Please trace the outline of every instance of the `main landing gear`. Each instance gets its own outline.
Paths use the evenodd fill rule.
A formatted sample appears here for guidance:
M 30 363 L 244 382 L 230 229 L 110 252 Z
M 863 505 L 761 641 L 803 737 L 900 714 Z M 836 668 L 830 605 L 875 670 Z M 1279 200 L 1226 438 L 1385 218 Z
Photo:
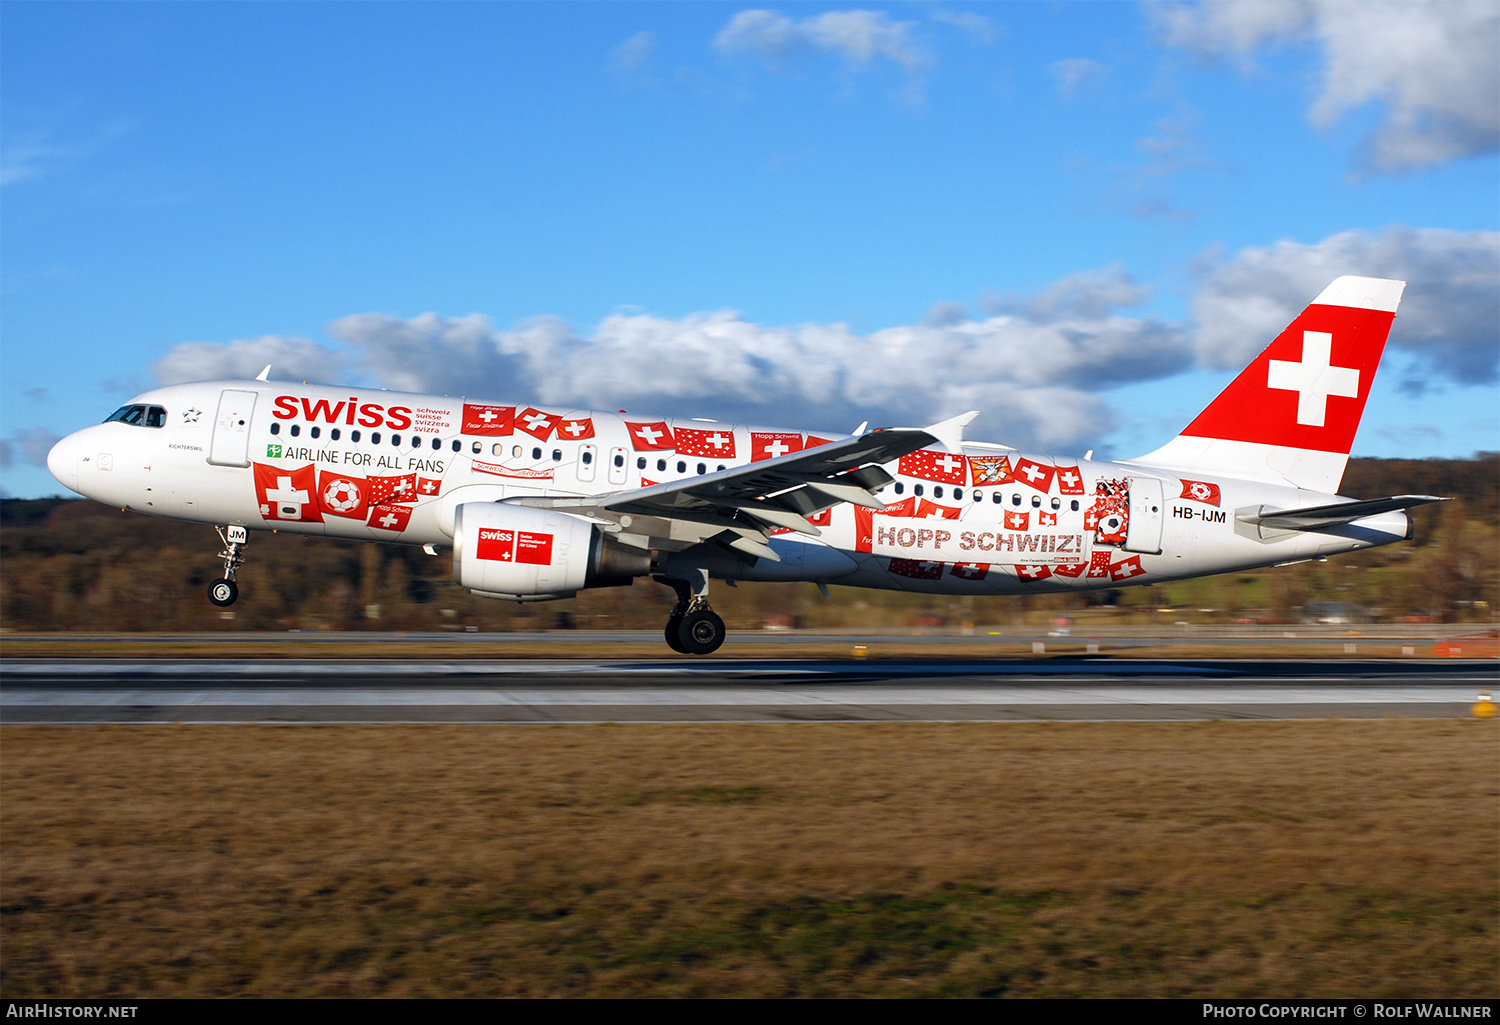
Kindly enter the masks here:
M 725 640 L 726 630 L 723 620 L 709 608 L 707 596 L 708 586 L 707 570 L 699 570 L 694 574 L 699 578 L 691 581 L 670 577 L 655 577 L 656 581 L 673 588 L 679 600 L 669 615 L 664 632 L 666 643 L 675 651 L 685 654 L 705 655 L 716 651 Z
M 220 607 L 228 607 L 236 602 L 238 595 L 238 588 L 234 580 L 238 569 L 244 560 L 244 551 L 248 538 L 247 529 L 242 525 L 230 525 L 225 528 L 214 527 L 225 545 L 219 556 L 224 562 L 224 576 L 214 581 L 208 586 L 208 596 L 211 603 Z

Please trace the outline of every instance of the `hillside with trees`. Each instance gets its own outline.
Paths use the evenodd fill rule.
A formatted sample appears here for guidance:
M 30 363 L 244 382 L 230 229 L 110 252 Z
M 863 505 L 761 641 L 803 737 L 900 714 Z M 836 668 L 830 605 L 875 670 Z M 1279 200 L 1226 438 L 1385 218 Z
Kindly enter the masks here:
M 211 527 L 146 517 L 82 500 L 44 499 L 0 502 L 0 629 L 7 631 L 405 630 L 533 630 L 567 626 L 592 629 L 659 629 L 674 598 L 668 588 L 643 580 L 630 587 L 586 592 L 571 600 L 524 606 L 474 597 L 453 584 L 448 552 L 432 557 L 415 548 L 279 534 L 254 534 L 240 579 L 242 598 L 228 614 L 208 603 L 204 588 L 219 575 L 217 537 Z M 1500 605 L 1500 453 L 1483 453 L 1471 460 L 1352 460 L 1341 492 L 1354 498 L 1417 493 L 1449 496 L 1454 500 L 1416 510 L 1415 540 L 1320 562 L 1157 585 L 1067 594 L 986 598 L 917 595 L 834 587 L 828 601 L 810 584 L 715 585 L 713 602 L 732 629 L 756 629 L 770 620 L 808 627 L 879 627 L 966 622 L 1001 625 L 1067 613 L 1091 605 L 1115 605 L 1123 622 L 1160 608 L 1190 622 L 1298 622 L 1335 603 L 1368 622 L 1427 621 L 1491 624 Z

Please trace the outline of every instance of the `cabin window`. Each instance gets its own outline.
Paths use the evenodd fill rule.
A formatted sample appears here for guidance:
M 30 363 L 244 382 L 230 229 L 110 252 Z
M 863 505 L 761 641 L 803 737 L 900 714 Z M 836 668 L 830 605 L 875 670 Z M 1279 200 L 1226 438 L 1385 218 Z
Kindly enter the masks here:
M 521 458 L 523 453 L 522 445 L 515 445 L 512 450 L 513 457 L 517 458 Z M 498 444 L 494 446 L 496 456 L 503 454 L 502 447 Z
M 476 441 L 471 444 L 471 452 L 476 455 L 482 453 L 482 444 Z M 455 440 L 454 445 L 454 451 L 459 451 L 461 446 L 459 441 Z
M 496 456 L 503 456 L 504 452 L 503 446 L 497 443 L 492 445 L 491 449 L 491 453 Z
M 1071 510 L 1077 512 L 1080 508 L 1080 504 L 1079 500 L 1075 499 L 1070 502 Z
M 982 493 L 976 489 L 971 492 L 973 502 L 982 502 L 984 497 Z
M 358 430 L 352 430 L 350 437 L 352 443 L 358 443 L 361 439 L 361 432 Z
M 556 462 L 560 462 L 562 458 L 562 454 L 561 450 L 554 449 L 552 453 L 552 461 Z
M 1055 510 L 1060 509 L 1061 505 L 1061 499 L 1057 497 L 1052 497 L 1050 504 L 1052 509 Z
M 435 436 L 431 441 L 431 445 L 430 446 L 433 451 L 439 451 L 442 446 L 441 440 Z M 455 441 L 455 450 L 456 452 L 458 443 Z
M 686 462 L 679 460 L 676 467 L 678 473 L 685 473 L 687 468 Z
M 617 452 L 613 458 L 613 465 L 618 468 L 624 466 L 625 458 L 623 454 Z M 644 459 L 642 459 L 639 464 L 643 467 L 645 466 Z
M 586 465 L 592 464 L 592 453 L 586 450 L 581 453 L 581 462 Z
M 311 438 L 315 439 L 319 438 L 321 432 L 319 426 L 311 426 L 309 432 Z
M 706 465 L 701 462 L 697 464 L 696 471 L 698 475 L 703 475 L 706 471 Z
M 371 443 L 376 445 L 380 444 L 381 438 L 380 432 L 372 432 L 370 435 L 370 439 Z
M 330 432 L 330 436 L 331 440 L 336 441 L 340 440 L 341 436 L 341 432 L 339 428 L 333 428 Z
M 1032 496 L 1031 502 L 1032 508 L 1040 508 L 1042 504 L 1041 496 Z
M 300 435 L 300 426 L 296 424 L 292 424 L 289 429 L 289 432 L 292 437 L 296 437 Z
M 904 484 L 901 482 L 896 482 L 894 486 L 894 490 L 897 495 L 904 494 Z
M 638 457 L 636 462 L 637 470 L 644 470 L 647 465 L 647 461 L 645 457 Z
M 532 451 L 532 460 L 540 460 L 544 454 L 540 447 L 534 447 Z
M 944 488 L 940 485 L 934 487 L 934 498 L 942 498 L 944 495 Z
M 279 435 L 281 426 L 280 423 L 274 422 L 270 425 L 270 433 L 274 436 Z
M 455 453 L 459 453 L 462 448 L 462 442 L 458 439 L 454 439 L 451 444 L 451 450 Z M 477 448 L 478 443 L 476 443 L 476 452 Z
M 914 485 L 913 490 L 913 494 L 919 497 L 924 494 L 924 485 L 919 483 Z
M 1023 499 L 1020 493 L 1016 493 L 1012 495 L 1012 506 L 1019 507 L 1022 505 Z
M 1003 501 L 1003 494 L 997 491 L 992 494 L 992 502 L 995 504 L 1001 504 Z
M 393 434 L 391 437 L 391 444 L 395 447 L 399 447 L 401 442 L 401 436 L 398 434 Z
M 421 435 L 411 435 L 411 443 L 413 448 L 420 448 L 422 443 Z
M 658 459 L 656 465 L 657 471 L 665 471 L 667 468 L 667 461 L 664 459 Z
M 956 500 L 962 500 L 963 496 L 963 490 L 960 488 L 955 488 L 953 492 L 953 498 Z

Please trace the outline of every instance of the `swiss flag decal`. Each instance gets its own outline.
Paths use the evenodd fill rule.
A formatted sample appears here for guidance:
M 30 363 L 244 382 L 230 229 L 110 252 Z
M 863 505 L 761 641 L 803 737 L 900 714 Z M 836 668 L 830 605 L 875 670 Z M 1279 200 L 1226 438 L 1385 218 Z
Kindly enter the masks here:
M 388 504 L 371 507 L 367 525 L 371 527 L 399 532 L 405 530 L 411 516 L 412 508 L 406 505 Z
M 630 435 L 634 449 L 638 451 L 670 450 L 676 447 L 672 431 L 665 421 L 643 423 L 625 422 Z
M 950 576 L 971 581 L 983 580 L 986 576 L 989 569 L 989 564 L 965 563 L 954 563 L 950 568 Z
M 1004 515 L 1004 526 L 1006 530 L 1024 531 L 1029 529 L 1029 512 L 1005 510 Z
M 1020 456 L 1016 462 L 1014 474 L 1016 480 L 1043 492 L 1050 490 L 1051 485 L 1055 471 L 1054 467 L 1045 465 Z
M 1022 580 L 1039 580 L 1052 576 L 1052 568 L 1046 565 L 1017 565 L 1015 569 L 1018 578 Z
M 1076 466 L 1066 466 L 1060 465 L 1055 468 L 1059 492 L 1063 494 L 1070 494 L 1079 495 L 1084 494 L 1085 490 L 1081 474 Z
M 1110 575 L 1112 580 L 1122 580 L 1143 574 L 1144 570 L 1141 566 L 1139 556 L 1133 556 L 1123 561 L 1110 566 Z
M 385 503 L 414 502 L 417 498 L 417 475 L 413 473 L 399 476 L 373 476 L 369 478 L 369 492 L 368 499 L 370 506 Z
M 721 429 L 702 429 L 679 427 L 675 430 L 676 450 L 679 454 L 712 458 L 731 459 L 735 457 L 734 431 Z
M 317 494 L 318 488 L 317 471 L 312 464 L 293 470 L 286 470 L 265 464 L 253 463 L 253 479 L 261 516 L 267 520 L 319 522 L 323 519 Z
M 751 432 L 752 461 L 761 461 L 792 453 L 801 451 L 803 446 L 803 436 L 799 433 L 771 433 Z
M 933 502 L 923 497 L 919 502 L 916 513 L 916 518 L 938 518 L 954 520 L 960 519 L 960 507 L 950 507 Z
M 531 435 L 539 440 L 547 441 L 558 425 L 559 418 L 542 412 L 531 406 L 516 415 L 515 425 L 516 429 Z
M 1106 578 L 1110 576 L 1112 553 L 1107 549 L 1093 551 L 1090 561 L 1087 574 L 1087 578 Z
M 419 477 L 417 485 L 417 493 L 423 497 L 434 497 L 439 495 L 441 490 L 441 480 Z
M 966 484 L 967 467 L 963 456 L 958 456 L 945 452 L 924 449 L 902 456 L 899 461 L 899 472 L 904 475 L 958 485 Z
M 473 435 L 490 436 L 507 436 L 512 434 L 515 411 L 515 406 L 504 406 L 464 403 L 463 410 L 461 433 Z
M 557 429 L 557 437 L 564 440 L 582 440 L 595 437 L 595 431 L 592 419 L 587 417 L 574 419 L 564 418 L 560 420 Z
M 1088 570 L 1088 564 L 1084 563 L 1077 563 L 1068 565 L 1058 565 L 1052 567 L 1053 574 L 1073 578 L 1081 577 Z

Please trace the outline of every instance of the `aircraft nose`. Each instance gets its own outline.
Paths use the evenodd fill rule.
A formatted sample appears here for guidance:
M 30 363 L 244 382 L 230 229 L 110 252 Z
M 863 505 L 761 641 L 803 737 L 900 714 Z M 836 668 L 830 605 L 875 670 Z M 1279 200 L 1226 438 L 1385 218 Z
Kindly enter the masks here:
M 81 449 L 81 443 L 76 433 L 64 437 L 54 445 L 48 453 L 47 466 L 52 475 L 67 488 L 81 494 L 78 477 L 79 456 Z

